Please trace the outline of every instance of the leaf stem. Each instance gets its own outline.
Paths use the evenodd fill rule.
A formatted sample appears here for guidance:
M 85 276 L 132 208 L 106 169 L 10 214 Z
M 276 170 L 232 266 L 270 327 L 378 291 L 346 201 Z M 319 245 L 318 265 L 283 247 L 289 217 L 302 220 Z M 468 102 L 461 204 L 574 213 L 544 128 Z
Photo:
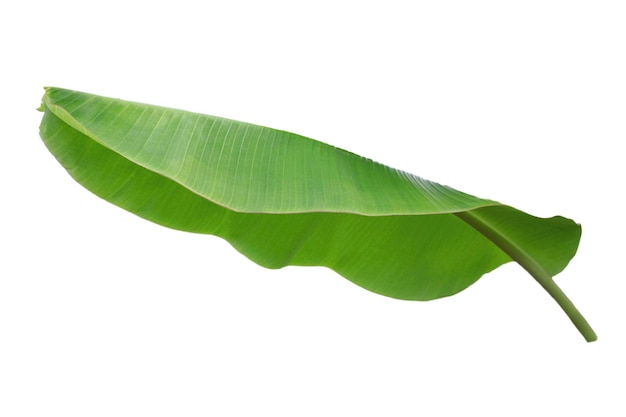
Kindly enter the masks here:
M 588 343 L 597 340 L 597 335 L 586 320 L 572 302 L 550 276 L 537 276 L 527 269 L 540 285 L 546 290 L 565 312 L 575 326 L 583 336 Z
M 588 343 L 597 340 L 597 336 L 586 320 L 572 302 L 558 286 L 547 272 L 527 253 L 519 247 L 498 230 L 490 225 L 486 218 L 482 218 L 476 211 L 456 212 L 456 216 L 481 233 L 489 239 L 521 266 L 543 287 L 564 311 Z

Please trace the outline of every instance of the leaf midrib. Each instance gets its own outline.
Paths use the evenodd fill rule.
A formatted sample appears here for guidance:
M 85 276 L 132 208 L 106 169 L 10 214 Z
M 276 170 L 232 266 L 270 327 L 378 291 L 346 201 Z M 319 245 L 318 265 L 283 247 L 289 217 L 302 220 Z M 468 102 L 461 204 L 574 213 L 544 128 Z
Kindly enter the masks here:
M 456 214 L 485 207 L 496 206 L 502 206 L 500 203 L 487 200 L 482 204 L 459 210 L 446 210 L 422 212 L 418 213 L 412 212 L 367 213 L 356 210 L 311 210 L 281 211 L 277 210 L 269 211 L 265 210 L 261 211 L 245 210 L 238 209 L 217 201 L 194 189 L 179 180 L 174 176 L 167 176 L 140 162 L 134 158 L 123 154 L 112 148 L 100 139 L 83 124 L 61 105 L 52 102 L 46 94 L 43 99 L 46 108 L 70 126 L 88 137 L 107 149 L 112 151 L 135 164 L 149 171 L 174 181 L 182 187 L 204 199 L 229 210 L 240 213 L 259 214 L 293 214 L 316 213 L 338 213 L 358 215 L 373 217 L 386 216 L 422 216 L 433 215 Z

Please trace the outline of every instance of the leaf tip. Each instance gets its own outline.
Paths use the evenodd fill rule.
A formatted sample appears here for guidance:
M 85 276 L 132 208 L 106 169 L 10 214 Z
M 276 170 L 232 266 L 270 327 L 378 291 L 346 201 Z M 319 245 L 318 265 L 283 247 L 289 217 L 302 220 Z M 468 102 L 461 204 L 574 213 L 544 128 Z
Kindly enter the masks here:
M 44 112 L 46 109 L 46 97 L 48 97 L 50 92 L 50 91 L 54 89 L 54 87 L 46 86 L 43 87 L 44 91 L 44 94 L 42 98 L 42 101 L 40 105 L 36 110 L 42 112 Z

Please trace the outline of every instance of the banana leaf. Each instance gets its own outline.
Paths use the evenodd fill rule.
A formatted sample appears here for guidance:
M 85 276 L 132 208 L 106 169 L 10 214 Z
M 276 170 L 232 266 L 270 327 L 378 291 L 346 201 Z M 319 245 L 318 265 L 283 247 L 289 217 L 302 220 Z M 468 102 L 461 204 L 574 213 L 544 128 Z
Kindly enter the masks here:
M 509 206 L 470 195 L 300 135 L 228 119 L 94 95 L 60 88 L 46 88 L 40 109 L 44 113 L 39 133 L 48 149 L 75 180 L 96 195 L 143 218 L 170 228 L 219 236 L 251 260 L 267 268 L 280 268 L 289 265 L 324 265 L 366 290 L 398 299 L 428 300 L 449 296 L 463 290 L 486 273 L 509 261 L 519 262 L 558 303 L 588 342 L 597 339 L 594 331 L 553 280 L 576 254 L 582 228 L 572 220 L 561 217 L 537 218 Z

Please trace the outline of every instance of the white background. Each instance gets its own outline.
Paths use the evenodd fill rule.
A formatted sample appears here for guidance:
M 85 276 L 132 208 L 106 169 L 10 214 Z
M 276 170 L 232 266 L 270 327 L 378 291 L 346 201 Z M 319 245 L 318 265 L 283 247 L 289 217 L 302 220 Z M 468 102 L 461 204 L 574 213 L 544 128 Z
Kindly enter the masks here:
M 626 15 L 622 1 L 428 2 L 240 2 L 111 2 L 23 1 L 0 5 L 1 78 L 0 115 L 1 246 L 0 271 L 0 416 L 472 416 L 626 415 L 626 365 L 624 247 L 624 141 L 626 133 Z M 287 268 L 273 272 L 254 265 L 219 238 L 177 232 L 146 222 L 93 196 L 73 181 L 47 151 L 37 135 L 41 113 L 36 112 L 44 84 L 233 118 L 303 134 L 479 196 L 495 199 L 540 216 L 565 215 L 583 224 L 583 236 L 578 254 L 557 281 L 596 329 L 600 340 L 588 345 L 546 293 L 518 265 L 505 265 L 457 296 L 425 303 L 397 301 L 369 293 L 324 268 Z

